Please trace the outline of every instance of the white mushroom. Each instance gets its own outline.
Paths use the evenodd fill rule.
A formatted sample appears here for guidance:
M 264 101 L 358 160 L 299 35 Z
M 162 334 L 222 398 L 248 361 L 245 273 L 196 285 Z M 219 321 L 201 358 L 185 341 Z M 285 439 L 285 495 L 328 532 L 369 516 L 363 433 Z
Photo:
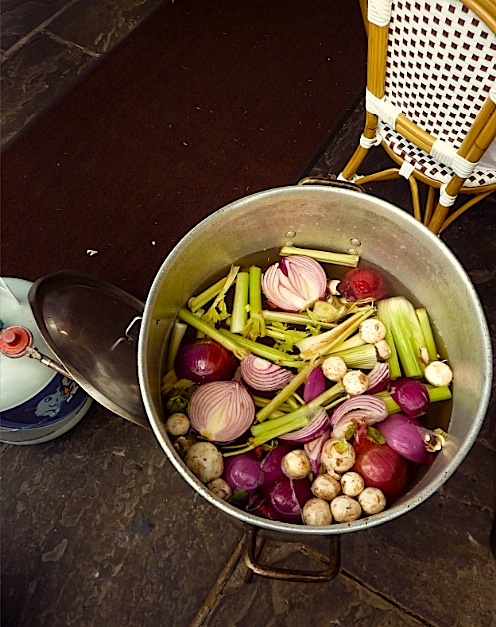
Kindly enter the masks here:
M 386 337 L 386 327 L 379 319 L 375 318 L 369 318 L 360 323 L 359 333 L 360 337 L 367 343 L 374 344 L 378 342 Z
M 305 451 L 300 449 L 296 449 L 289 452 L 282 458 L 281 466 L 283 471 L 289 478 L 296 479 L 300 479 L 306 477 L 311 471 L 311 463 Z
M 224 468 L 223 456 L 214 444 L 210 442 L 197 442 L 188 449 L 185 458 L 185 462 L 188 468 L 204 483 L 208 483 L 213 480 L 218 478 L 222 475 Z
M 338 522 L 350 522 L 358 519 L 362 512 L 359 502 L 349 496 L 341 495 L 332 500 L 330 506 L 333 518 Z
M 207 487 L 218 497 L 223 500 L 227 500 L 232 494 L 232 490 L 228 483 L 221 477 L 208 482 Z
M 345 495 L 352 497 L 356 497 L 363 491 L 365 486 L 363 478 L 357 473 L 353 471 L 349 471 L 342 475 L 340 483 L 342 490 Z
M 328 440 L 323 446 L 321 454 L 321 463 L 331 471 L 343 473 L 351 469 L 355 462 L 356 457 L 354 447 L 347 442 L 332 440 Z
M 327 358 L 323 361 L 321 366 L 324 376 L 328 379 L 334 382 L 340 381 L 347 373 L 348 369 L 344 360 L 340 357 L 332 356 Z
M 340 282 L 340 279 L 332 279 L 328 281 L 328 289 L 330 293 L 334 296 L 341 296 L 340 292 L 338 290 L 338 286 Z
M 332 522 L 332 518 L 331 509 L 328 502 L 319 498 L 310 498 L 305 504 L 302 511 L 303 522 L 307 525 L 318 526 L 330 525 Z
M 337 479 L 326 473 L 327 474 L 318 475 L 313 482 L 311 486 L 311 490 L 315 497 L 329 501 L 338 496 L 341 491 L 341 484 Z
M 367 391 L 368 387 L 368 380 L 366 375 L 362 371 L 358 370 L 349 370 L 344 376 L 342 380 L 343 386 L 348 394 L 354 396 L 362 394 Z
M 386 340 L 382 339 L 375 343 L 375 347 L 380 358 L 385 360 L 390 358 L 392 353 L 391 350 L 390 346 Z
M 448 386 L 451 382 L 453 377 L 453 373 L 450 367 L 445 362 L 439 361 L 432 361 L 425 369 L 425 377 L 428 382 L 437 387 L 442 386 Z
M 380 489 L 372 487 L 367 487 L 362 491 L 358 497 L 358 501 L 364 513 L 368 515 L 371 515 L 379 513 L 386 507 L 386 499 L 383 493 Z
M 180 436 L 184 435 L 189 431 L 190 427 L 190 422 L 188 418 L 184 413 L 177 412 L 170 415 L 167 419 L 165 423 L 165 427 L 168 433 L 174 436 Z

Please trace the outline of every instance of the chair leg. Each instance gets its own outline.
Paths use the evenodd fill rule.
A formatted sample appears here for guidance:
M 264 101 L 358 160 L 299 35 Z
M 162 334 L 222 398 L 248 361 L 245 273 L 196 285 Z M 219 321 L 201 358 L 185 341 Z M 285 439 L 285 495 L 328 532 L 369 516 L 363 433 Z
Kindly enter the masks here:
M 362 147 L 363 146 L 358 146 L 350 159 L 344 168 L 342 172 L 342 177 L 347 180 L 352 180 L 358 169 L 364 160 L 367 155 L 369 150 Z
M 446 229 L 451 223 L 459 217 L 466 211 L 473 206 L 484 199 L 493 192 L 489 191 L 474 196 L 469 200 L 461 206 L 451 215 L 444 221 L 440 230 L 440 233 Z
M 414 216 L 417 220 L 421 222 L 421 210 L 419 196 L 418 185 L 416 179 L 411 174 L 408 179 L 410 186 Z
M 429 222 L 432 216 L 435 204 L 436 188 L 429 185 L 428 188 L 428 192 L 425 209 L 424 216 L 424 223 L 426 226 Z
M 438 236 L 442 228 L 444 222 L 447 216 L 449 211 L 449 207 L 444 206 L 438 202 L 434 210 L 433 215 L 431 219 L 427 224 L 427 228 L 432 232 Z
M 392 168 L 366 175 L 361 176 L 357 178 L 355 182 L 361 185 L 372 182 L 381 181 L 387 181 L 400 179 L 399 170 L 398 168 Z

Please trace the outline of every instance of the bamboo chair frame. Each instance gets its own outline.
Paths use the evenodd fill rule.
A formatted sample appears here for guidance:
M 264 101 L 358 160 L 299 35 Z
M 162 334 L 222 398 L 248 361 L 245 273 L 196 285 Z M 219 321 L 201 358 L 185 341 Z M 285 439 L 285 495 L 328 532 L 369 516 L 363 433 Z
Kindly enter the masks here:
M 414 215 L 416 219 L 423 222 L 432 232 L 439 234 L 456 219 L 467 210 L 496 190 L 496 183 L 477 187 L 464 186 L 466 179 L 455 173 L 444 187 L 445 194 L 436 201 L 437 192 L 443 187 L 442 183 L 424 174 L 417 169 L 413 169 L 407 177 L 410 185 Z M 379 25 L 368 19 L 368 0 L 359 0 L 368 40 L 367 91 L 378 99 L 384 98 L 386 86 L 387 58 L 389 35 L 389 23 Z M 457 152 L 460 157 L 472 163 L 478 162 L 496 136 L 496 102 L 488 97 L 462 142 Z M 357 175 L 357 171 L 371 149 L 359 144 L 338 178 L 342 180 L 352 180 L 361 185 L 369 182 L 401 179 L 400 168 L 393 168 L 363 176 Z M 430 155 L 436 138 L 402 113 L 398 113 L 394 123 L 394 131 L 416 146 Z M 452 0 L 466 6 L 496 35 L 496 0 Z M 362 137 L 371 144 L 376 136 L 380 116 L 367 110 Z M 471 194 L 472 198 L 449 214 L 451 205 L 459 194 Z M 389 156 L 401 167 L 405 161 L 394 152 L 385 141 L 381 141 L 381 145 Z M 426 205 L 422 208 L 420 202 L 417 179 L 428 186 Z M 446 202 L 447 197 L 451 197 L 451 201 Z

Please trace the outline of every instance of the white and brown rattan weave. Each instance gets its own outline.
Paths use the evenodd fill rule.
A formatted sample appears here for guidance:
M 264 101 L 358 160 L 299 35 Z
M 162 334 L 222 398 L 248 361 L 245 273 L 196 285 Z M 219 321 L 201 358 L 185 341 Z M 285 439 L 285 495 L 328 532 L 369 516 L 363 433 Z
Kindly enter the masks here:
M 467 209 L 496 189 L 496 0 L 367 0 L 368 62 L 365 128 L 357 148 L 339 178 L 360 183 L 404 177 L 410 181 L 415 216 L 437 234 Z M 400 167 L 365 176 L 356 174 L 369 150 L 379 143 Z M 417 179 L 429 186 L 426 206 L 423 211 L 420 206 Z M 454 207 L 459 193 L 472 194 L 471 199 L 460 207 Z

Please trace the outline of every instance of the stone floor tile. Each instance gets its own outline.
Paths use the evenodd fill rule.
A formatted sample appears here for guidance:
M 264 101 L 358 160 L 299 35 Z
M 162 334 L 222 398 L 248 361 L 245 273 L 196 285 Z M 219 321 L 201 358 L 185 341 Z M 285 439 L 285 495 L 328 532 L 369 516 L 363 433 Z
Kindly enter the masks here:
M 9 627 L 135 625 L 150 627 L 157 625 L 187 626 L 239 540 L 241 533 L 237 526 L 193 491 L 172 467 L 151 432 L 119 419 L 95 403 L 78 427 L 55 441 L 38 446 L 25 447 L 2 445 L 2 623 Z M 65 608 L 60 615 L 57 607 Z
M 46 34 L 39 33 L 4 62 L 2 66 L 2 105 L 1 128 L 2 145 L 6 145 L 21 129 L 26 129 L 31 121 L 63 95 L 75 84 L 96 58 L 76 47 L 55 41 Z
M 158 5 L 163 4 L 163 0 L 103 0 L 78 0 L 49 25 L 49 31 L 61 38 L 74 43 L 88 50 L 98 53 L 108 52 L 115 44 L 132 30 L 145 18 L 149 16 Z

